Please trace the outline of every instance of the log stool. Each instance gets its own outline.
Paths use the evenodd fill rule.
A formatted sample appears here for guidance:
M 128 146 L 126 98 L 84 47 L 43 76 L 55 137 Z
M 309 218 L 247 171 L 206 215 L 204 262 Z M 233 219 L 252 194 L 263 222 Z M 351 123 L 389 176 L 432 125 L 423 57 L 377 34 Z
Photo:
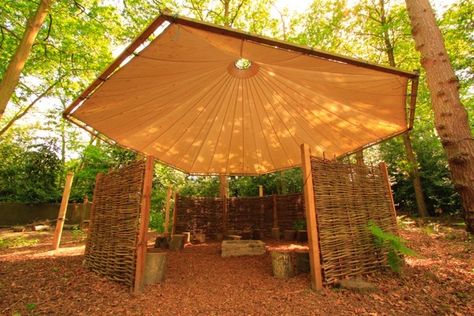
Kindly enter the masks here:
M 180 250 L 184 248 L 185 235 L 181 234 L 175 234 L 171 236 L 171 239 L 169 245 L 169 249 L 172 250 Z
M 165 276 L 167 265 L 167 258 L 165 252 L 155 252 L 151 251 L 146 254 L 145 264 L 144 277 L 143 281 L 145 285 L 150 284 L 161 283 L 165 280 Z

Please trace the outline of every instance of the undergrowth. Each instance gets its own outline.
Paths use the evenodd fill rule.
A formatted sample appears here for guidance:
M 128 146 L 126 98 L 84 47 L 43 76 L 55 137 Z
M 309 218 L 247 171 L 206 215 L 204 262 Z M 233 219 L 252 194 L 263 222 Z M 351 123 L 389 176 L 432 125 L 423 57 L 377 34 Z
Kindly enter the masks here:
M 39 241 L 39 239 L 30 239 L 26 238 L 23 236 L 18 236 L 20 237 L 0 238 L 0 249 L 11 248 L 15 248 L 31 246 L 36 245 Z
M 418 256 L 416 252 L 406 246 L 405 243 L 406 241 L 399 237 L 391 233 L 385 231 L 374 223 L 373 221 L 369 221 L 368 225 L 368 229 L 375 238 L 375 242 L 377 246 L 387 251 L 387 261 L 392 271 L 400 274 L 401 266 L 403 262 L 402 255 L 413 256 Z

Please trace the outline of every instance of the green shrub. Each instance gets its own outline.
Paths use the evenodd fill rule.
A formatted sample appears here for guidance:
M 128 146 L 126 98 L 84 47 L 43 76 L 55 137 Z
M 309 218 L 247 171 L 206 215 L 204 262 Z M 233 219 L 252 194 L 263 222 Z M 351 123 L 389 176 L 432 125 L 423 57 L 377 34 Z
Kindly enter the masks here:
M 293 227 L 296 230 L 305 230 L 306 228 L 306 221 L 301 219 L 299 219 L 294 222 Z
M 401 265 L 403 261 L 401 255 L 413 256 L 417 256 L 416 252 L 406 246 L 405 243 L 406 241 L 399 237 L 391 233 L 385 231 L 378 226 L 372 221 L 368 221 L 368 229 L 375 239 L 374 240 L 377 246 L 388 251 L 387 256 L 387 260 L 391 270 L 395 272 L 400 273 Z
M 20 237 L 8 238 L 0 238 L 0 249 L 3 248 L 15 248 L 31 246 L 35 245 L 40 241 L 37 239 L 28 239 L 22 236 L 18 236 Z

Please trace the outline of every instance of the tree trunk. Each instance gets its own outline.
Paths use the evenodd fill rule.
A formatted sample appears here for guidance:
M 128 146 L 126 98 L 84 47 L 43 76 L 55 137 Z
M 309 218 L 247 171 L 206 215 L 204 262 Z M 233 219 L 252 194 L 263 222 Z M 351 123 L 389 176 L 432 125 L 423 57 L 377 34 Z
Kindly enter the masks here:
M 23 69 L 27 59 L 31 51 L 32 46 L 48 12 L 48 10 L 53 0 L 41 0 L 38 8 L 35 14 L 29 20 L 22 39 L 14 55 L 11 60 L 0 84 L 0 118 L 1 118 L 19 80 L 20 75 Z
M 418 169 L 418 163 L 414 153 L 410 136 L 410 130 L 406 133 L 402 135 L 407 159 L 409 163 L 410 169 L 409 173 L 411 178 L 415 193 L 415 197 L 417 205 L 418 213 L 421 217 L 426 217 L 428 214 L 424 195 L 421 182 L 421 178 Z M 388 62 L 390 66 L 395 67 L 397 66 L 395 61 L 394 46 L 390 37 L 389 30 L 387 23 L 385 4 L 385 0 L 380 0 L 379 4 L 380 6 L 380 20 L 383 30 L 383 36 Z
M 405 150 L 407 157 L 408 162 L 409 160 L 410 166 L 410 177 L 412 178 L 418 212 L 421 217 L 427 217 L 428 215 L 427 207 L 426 206 L 424 194 L 422 189 L 421 178 L 419 173 L 417 160 L 414 154 L 410 137 L 410 132 L 403 134 L 403 139 Z
M 417 48 L 421 54 L 421 62 L 425 70 L 433 108 L 436 128 L 447 156 L 453 182 L 462 199 L 467 230 L 474 234 L 474 140 L 469 125 L 467 111 L 461 103 L 458 90 L 459 86 L 458 81 L 453 70 L 447 54 L 442 35 L 436 23 L 433 11 L 428 0 L 406 0 L 407 8 L 412 26 L 412 32 Z

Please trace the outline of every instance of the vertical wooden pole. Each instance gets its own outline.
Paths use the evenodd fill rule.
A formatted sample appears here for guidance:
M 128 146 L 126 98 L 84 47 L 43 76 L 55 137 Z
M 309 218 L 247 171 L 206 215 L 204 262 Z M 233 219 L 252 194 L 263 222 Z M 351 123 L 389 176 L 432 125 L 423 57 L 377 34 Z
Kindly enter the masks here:
M 147 156 L 145 164 L 145 169 L 141 202 L 140 211 L 139 226 L 137 247 L 136 251 L 137 251 L 136 265 L 134 287 L 134 294 L 137 294 L 141 292 L 143 287 L 143 279 L 147 245 L 147 235 L 151 203 L 151 196 L 154 167 L 154 161 L 152 156 Z
M 52 244 L 53 250 L 57 250 L 59 247 L 63 229 L 68 204 L 71 188 L 74 175 L 72 172 L 69 172 L 66 177 L 65 185 L 64 189 L 61 203 L 56 224 L 56 226 Z
M 272 226 L 274 229 L 279 228 L 278 223 L 277 205 L 277 199 L 276 194 L 274 194 L 272 195 L 273 201 L 273 226 Z
M 219 176 L 220 182 L 220 197 L 222 200 L 223 211 L 222 222 L 222 232 L 224 235 L 227 234 L 228 211 L 228 199 L 227 201 L 228 193 L 228 180 L 226 175 L 221 175 Z
M 259 229 L 263 229 L 264 223 L 264 211 L 265 213 L 264 205 L 264 201 L 263 196 L 264 198 L 264 193 L 263 186 L 261 185 L 259 185 L 259 189 L 260 205 L 259 223 Z
M 310 147 L 306 144 L 301 144 L 301 155 L 303 180 L 304 188 L 303 187 L 305 202 L 305 208 L 307 225 L 307 229 L 309 248 L 310 265 L 311 275 L 311 284 L 313 289 L 321 290 L 323 286 L 322 279 L 322 275 L 320 259 L 319 239 L 317 221 L 315 201 L 310 154 Z
M 88 197 L 87 193 L 84 197 L 83 201 L 82 210 L 80 214 L 80 229 L 82 229 L 84 225 L 84 221 L 86 216 L 87 208 L 89 203 L 88 198 Z
M 263 197 L 264 195 L 263 185 L 259 185 L 259 197 Z
M 164 236 L 168 236 L 169 234 L 169 217 L 172 191 L 172 187 L 169 187 L 167 191 L 167 196 L 166 200 L 165 213 L 164 232 Z
M 175 190 L 173 199 L 174 201 L 173 218 L 172 229 L 171 233 L 172 235 L 176 233 L 176 224 L 177 220 L 178 204 L 177 202 L 179 197 L 178 193 Z
M 390 180 L 389 178 L 387 166 L 385 162 L 381 162 L 379 165 L 380 171 L 381 169 L 381 174 L 384 180 L 387 192 L 389 198 L 389 202 L 392 215 L 392 222 L 394 226 L 395 229 L 397 229 L 396 210 L 393 197 Z

